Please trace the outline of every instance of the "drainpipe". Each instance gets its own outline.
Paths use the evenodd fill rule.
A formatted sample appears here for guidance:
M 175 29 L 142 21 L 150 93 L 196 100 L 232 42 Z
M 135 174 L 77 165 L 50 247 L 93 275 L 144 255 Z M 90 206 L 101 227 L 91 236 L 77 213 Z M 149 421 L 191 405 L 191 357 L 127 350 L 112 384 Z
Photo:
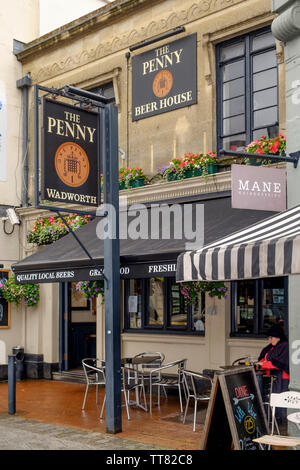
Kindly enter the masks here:
M 28 94 L 29 88 L 32 84 L 31 78 L 29 73 L 22 78 L 16 82 L 17 88 L 22 90 L 23 102 L 23 173 L 22 196 L 22 206 L 28 207 L 28 182 L 29 178 L 28 177 L 29 173 L 28 156 Z

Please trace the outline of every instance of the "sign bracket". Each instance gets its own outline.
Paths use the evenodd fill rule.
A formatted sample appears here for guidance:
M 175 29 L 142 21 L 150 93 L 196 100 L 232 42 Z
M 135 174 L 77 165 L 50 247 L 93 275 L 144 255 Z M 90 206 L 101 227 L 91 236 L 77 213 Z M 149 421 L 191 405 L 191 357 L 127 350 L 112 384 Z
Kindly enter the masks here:
M 292 153 L 289 154 L 291 155 L 283 156 L 279 156 L 264 154 L 252 153 L 237 151 L 221 149 L 218 153 L 225 156 L 227 155 L 240 157 L 253 158 L 258 158 L 265 159 L 273 161 L 284 161 L 289 163 L 293 163 L 295 169 L 296 167 L 297 169 L 299 159 L 300 157 L 300 150 Z

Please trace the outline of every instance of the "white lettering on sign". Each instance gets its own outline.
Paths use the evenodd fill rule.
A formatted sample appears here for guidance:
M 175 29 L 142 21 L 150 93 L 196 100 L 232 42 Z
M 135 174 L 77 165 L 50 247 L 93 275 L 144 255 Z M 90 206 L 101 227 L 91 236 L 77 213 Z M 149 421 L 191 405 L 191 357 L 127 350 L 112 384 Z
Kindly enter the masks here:
M 166 46 L 162 47 L 155 50 L 156 57 L 147 61 L 143 62 L 142 66 L 142 70 L 143 70 L 142 74 L 145 75 L 149 73 L 155 72 L 161 69 L 165 69 L 174 64 L 180 63 L 182 53 L 183 49 L 180 49 L 169 53 L 169 45 Z
M 250 183 L 250 181 L 248 180 L 244 181 L 241 179 L 239 179 L 239 191 L 263 192 L 263 193 L 267 192 L 268 193 L 281 193 L 281 183 L 279 182 L 269 182 L 263 181 L 259 183 L 258 181 L 254 181 Z
M 171 96 L 167 98 L 160 99 L 158 103 L 156 102 L 152 102 L 135 107 L 135 116 L 141 116 L 150 113 L 159 109 L 166 109 L 170 107 L 184 103 L 188 103 L 188 102 L 193 100 L 192 91 L 193 90 L 189 90 L 189 91 Z
M 63 191 L 59 191 L 55 189 L 51 188 L 46 188 L 47 193 L 49 198 L 53 198 L 57 199 L 61 201 L 65 200 L 66 201 L 71 201 L 90 204 L 97 204 L 96 196 L 87 195 L 81 194 L 71 193 Z
M 150 265 L 148 268 L 148 273 L 158 273 L 171 272 L 175 272 L 176 270 L 176 264 L 165 264 L 163 265 Z

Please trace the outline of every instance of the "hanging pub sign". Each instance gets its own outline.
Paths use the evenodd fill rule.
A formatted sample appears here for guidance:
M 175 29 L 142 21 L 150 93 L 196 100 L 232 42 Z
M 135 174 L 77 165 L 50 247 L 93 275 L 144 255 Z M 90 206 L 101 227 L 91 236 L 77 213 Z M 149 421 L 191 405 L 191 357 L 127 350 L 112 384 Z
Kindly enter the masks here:
M 43 112 L 42 185 L 42 196 L 44 200 L 91 206 L 98 206 L 100 193 L 100 171 L 98 162 L 99 132 L 99 114 L 76 107 L 62 102 L 58 102 L 44 98 L 43 103 Z
M 248 165 L 231 165 L 232 185 L 232 208 L 249 209 L 280 212 L 286 210 L 286 174 L 285 170 L 267 167 L 260 167 Z
M 192 105 L 197 103 L 197 68 L 196 63 L 197 37 L 196 33 L 132 57 L 132 120 L 134 121 L 180 108 Z

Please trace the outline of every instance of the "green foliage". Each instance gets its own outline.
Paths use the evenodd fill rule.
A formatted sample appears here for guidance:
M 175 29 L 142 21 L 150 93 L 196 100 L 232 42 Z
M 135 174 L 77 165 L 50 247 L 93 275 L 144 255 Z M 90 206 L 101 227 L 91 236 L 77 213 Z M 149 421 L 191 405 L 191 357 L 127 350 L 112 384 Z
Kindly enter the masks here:
M 19 304 L 23 300 L 25 305 L 29 307 L 32 306 L 36 306 L 40 299 L 39 288 L 39 284 L 22 284 L 24 285 L 16 284 L 14 276 L 5 282 L 0 282 L 0 292 L 2 296 L 7 302 Z
M 69 233 L 69 230 L 66 226 L 61 218 L 52 216 L 53 217 L 46 217 L 37 219 L 33 227 L 27 234 L 27 239 L 28 243 L 34 243 L 39 246 L 46 245 L 50 244 Z M 70 214 L 64 218 L 71 230 L 75 230 L 91 221 L 91 216 L 88 215 L 84 216 L 80 216 L 76 214 Z
M 76 284 L 76 290 L 82 293 L 88 300 L 92 300 L 93 298 L 97 298 L 100 293 L 104 298 L 104 280 L 98 280 L 96 281 L 81 281 Z
M 216 297 L 220 299 L 224 297 L 227 298 L 227 293 L 228 289 L 223 282 L 215 281 L 207 282 L 209 281 L 192 281 L 190 282 L 180 283 L 181 287 L 181 293 L 185 299 L 188 304 L 196 304 L 198 300 L 199 295 L 202 293 L 207 293 L 211 297 Z

